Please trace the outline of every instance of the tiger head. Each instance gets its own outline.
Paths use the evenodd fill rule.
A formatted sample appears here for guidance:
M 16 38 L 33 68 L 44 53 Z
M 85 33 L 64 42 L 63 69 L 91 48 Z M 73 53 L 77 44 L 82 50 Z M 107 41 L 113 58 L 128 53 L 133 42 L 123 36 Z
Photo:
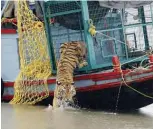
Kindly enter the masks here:
M 57 81 L 56 83 L 57 87 L 56 85 L 56 91 L 54 95 L 56 98 L 59 106 L 62 104 L 68 103 L 69 104 L 73 104 L 73 96 L 77 95 L 76 94 L 76 91 L 74 86 L 74 82 L 72 83 L 65 82 L 61 82 Z

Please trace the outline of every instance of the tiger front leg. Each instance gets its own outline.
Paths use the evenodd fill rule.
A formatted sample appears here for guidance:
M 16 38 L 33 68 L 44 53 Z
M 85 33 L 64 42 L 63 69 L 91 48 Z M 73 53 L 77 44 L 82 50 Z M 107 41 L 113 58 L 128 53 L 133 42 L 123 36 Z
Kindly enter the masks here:
M 59 108 L 61 105 L 61 104 L 58 98 L 59 98 L 58 93 L 59 92 L 57 86 L 56 87 L 54 91 L 54 96 L 52 104 L 53 105 L 53 109 Z

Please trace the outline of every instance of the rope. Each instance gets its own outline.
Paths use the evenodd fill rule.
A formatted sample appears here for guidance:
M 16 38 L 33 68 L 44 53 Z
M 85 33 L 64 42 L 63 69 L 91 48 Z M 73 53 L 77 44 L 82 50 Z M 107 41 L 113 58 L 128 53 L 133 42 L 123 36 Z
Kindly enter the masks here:
M 102 32 L 95 31 L 96 34 L 100 34 L 104 36 L 112 39 L 117 41 L 118 42 L 123 44 L 127 46 L 129 46 L 127 44 L 121 41 L 117 40 L 117 39 L 102 33 Z M 131 60 L 124 63 L 122 65 L 132 62 L 139 59 L 149 55 L 150 53 L 151 55 L 152 50 L 151 48 L 149 52 L 145 52 L 147 53 L 144 55 Z M 93 29 L 91 28 L 90 28 L 91 30 Z M 146 60 L 145 58 L 144 60 Z
M 115 66 L 120 67 L 120 71 L 122 80 L 121 84 L 123 82 L 127 87 L 133 90 L 141 95 L 143 95 L 143 96 L 148 98 L 153 99 L 153 97 L 145 94 L 145 93 L 139 91 L 127 84 L 127 82 L 125 80 L 122 69 L 121 68 L 121 67 L 123 64 L 119 65 L 112 65 Z M 132 72 L 134 71 L 130 71 L 128 74 L 131 72 Z M 149 69 L 143 68 L 147 70 Z M 136 70 L 135 68 L 134 72 Z M 148 62 L 148 64 L 149 64 L 149 63 Z
M 144 93 L 139 91 L 132 87 L 127 84 L 123 75 L 122 69 L 120 72 L 121 72 L 121 77 L 124 84 L 129 88 L 133 90 L 143 96 L 148 98 L 153 99 L 153 97 L 148 95 Z
M 132 62 L 139 59 L 140 58 L 142 58 L 148 55 L 144 55 L 142 56 L 141 56 L 131 60 L 121 64 L 124 65 L 128 63 Z
M 6 22 L 11 23 L 14 25 L 16 26 L 18 25 L 14 23 L 16 23 L 16 18 L 6 19 L 8 18 L 2 18 L 1 21 L 2 25 L 4 23 L 8 23 Z
M 144 54 L 146 55 L 141 56 L 126 62 L 121 64 L 121 65 L 114 65 L 112 66 L 120 67 L 120 71 L 122 80 L 121 85 L 122 83 L 122 81 L 125 85 L 126 86 L 139 94 L 143 96 L 148 98 L 153 99 L 153 97 L 146 94 L 137 90 L 129 85 L 127 83 L 125 80 L 122 69 L 121 68 L 122 65 L 126 64 L 138 59 L 144 57 L 148 55 L 148 53 Z M 112 39 L 127 46 L 128 46 L 126 43 L 118 40 L 117 39 L 107 35 L 100 32 L 96 31 L 96 28 L 93 24 L 92 20 L 90 18 L 89 23 L 89 30 L 88 30 L 92 37 L 95 37 L 97 35 L 95 34 L 100 34 L 104 36 Z M 140 66 L 142 66 L 142 62 L 145 60 L 147 59 L 145 59 L 141 61 Z M 149 69 L 145 68 L 143 68 L 147 70 Z M 132 70 L 131 72 L 133 72 Z M 150 55 L 150 52 L 149 53 Z
M 100 34 L 104 36 L 112 39 L 117 41 L 118 42 L 123 44 L 127 46 L 129 46 L 127 44 L 119 40 L 117 40 L 117 39 L 107 35 L 102 33 L 103 32 L 100 32 L 96 31 L 96 34 Z

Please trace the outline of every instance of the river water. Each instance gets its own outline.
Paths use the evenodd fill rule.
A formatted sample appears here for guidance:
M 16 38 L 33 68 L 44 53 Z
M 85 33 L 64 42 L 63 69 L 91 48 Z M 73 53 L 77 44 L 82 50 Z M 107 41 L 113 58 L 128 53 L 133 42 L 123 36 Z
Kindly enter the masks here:
M 4 129 L 153 129 L 153 104 L 141 109 L 140 110 L 135 112 L 121 113 L 115 113 L 100 111 L 93 111 L 85 109 L 80 110 L 78 109 L 68 109 L 64 110 L 62 109 L 54 110 L 50 107 L 37 106 L 17 105 L 12 105 L 4 103 L 2 103 L 1 106 L 1 124 L 2 124 L 1 128 Z

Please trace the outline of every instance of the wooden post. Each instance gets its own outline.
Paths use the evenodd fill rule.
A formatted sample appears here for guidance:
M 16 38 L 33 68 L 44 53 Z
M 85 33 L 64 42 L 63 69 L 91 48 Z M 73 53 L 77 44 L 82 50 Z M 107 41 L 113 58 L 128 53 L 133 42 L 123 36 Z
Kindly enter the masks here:
M 153 69 L 153 54 L 151 54 L 150 56 L 149 54 L 149 59 L 151 67 L 149 68 Z
M 120 72 L 121 70 L 120 66 L 120 62 L 118 56 L 113 56 L 112 59 L 113 66 L 114 72 Z

